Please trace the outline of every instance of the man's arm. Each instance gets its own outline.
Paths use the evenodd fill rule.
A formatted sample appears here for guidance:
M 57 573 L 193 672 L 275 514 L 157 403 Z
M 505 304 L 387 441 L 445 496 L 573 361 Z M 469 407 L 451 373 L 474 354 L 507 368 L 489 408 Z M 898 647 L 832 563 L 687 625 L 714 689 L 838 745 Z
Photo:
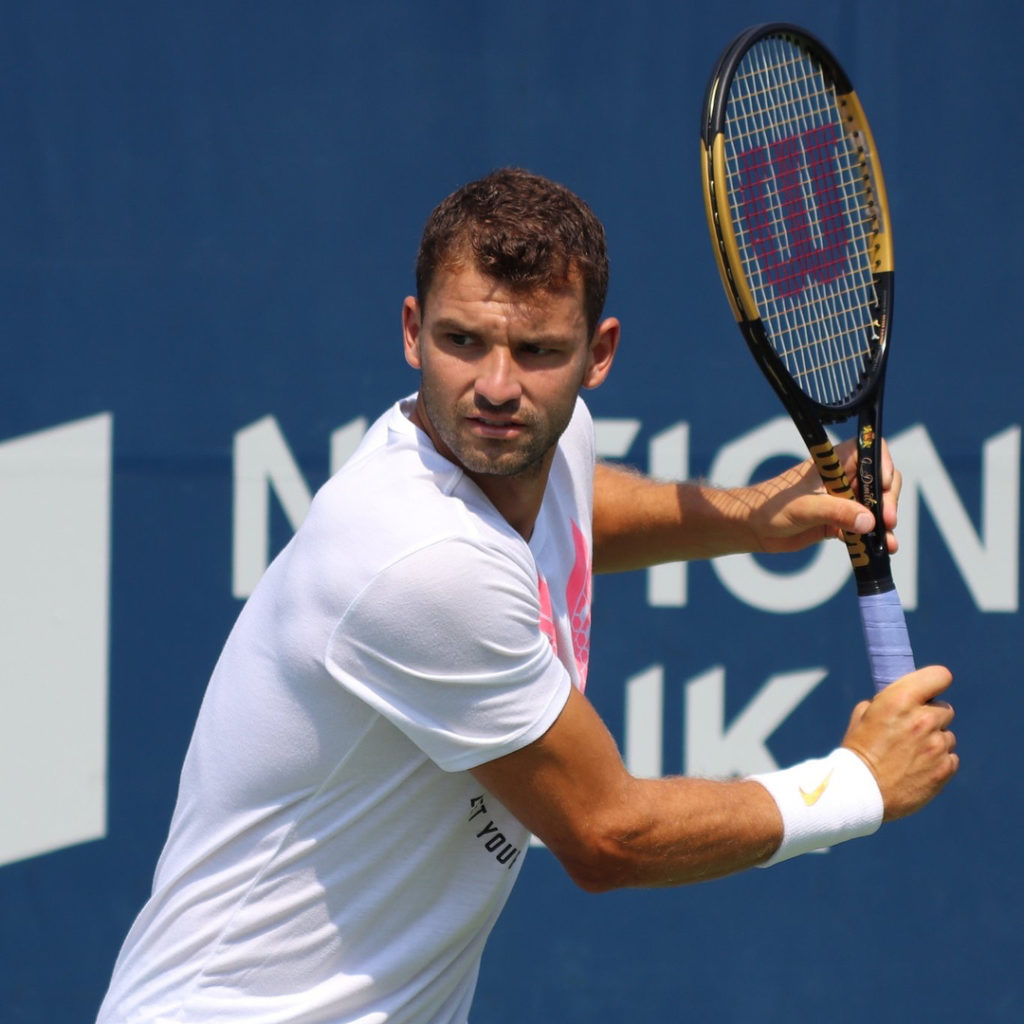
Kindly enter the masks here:
M 756 781 L 715 781 L 689 778 L 637 779 L 628 774 L 609 733 L 587 700 L 574 690 L 558 719 L 543 737 L 518 751 L 473 769 L 474 776 L 551 849 L 577 884 L 591 892 L 622 887 L 676 885 L 714 878 L 765 862 L 778 848 L 784 833 L 784 820 L 769 790 Z M 929 704 L 952 680 L 947 670 L 934 667 L 913 672 L 855 709 L 842 745 L 866 762 L 880 790 L 886 820 L 914 812 L 934 797 L 958 768 L 954 737 L 948 729 L 953 713 L 947 704 Z
M 611 572 L 642 568 L 665 562 L 709 558 L 732 553 L 758 551 L 771 552 L 794 551 L 849 530 L 862 533 L 874 528 L 873 516 L 865 506 L 827 494 L 809 459 L 764 482 L 740 488 L 719 488 L 696 482 L 658 482 L 625 468 L 599 463 L 594 476 L 594 572 Z M 883 449 L 883 510 L 890 552 L 897 549 L 891 532 L 896 525 L 896 509 L 901 481 L 887 450 Z M 848 476 L 855 477 L 855 454 L 848 444 L 837 449 L 845 457 Z

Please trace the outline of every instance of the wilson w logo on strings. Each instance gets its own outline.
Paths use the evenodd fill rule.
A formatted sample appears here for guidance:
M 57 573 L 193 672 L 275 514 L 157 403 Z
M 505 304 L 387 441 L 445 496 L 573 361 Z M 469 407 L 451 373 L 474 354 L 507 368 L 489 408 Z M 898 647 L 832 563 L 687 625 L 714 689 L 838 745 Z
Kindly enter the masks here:
M 809 281 L 827 285 L 845 275 L 849 230 L 844 214 L 836 158 L 840 141 L 835 124 L 826 124 L 740 153 L 737 158 L 739 187 L 738 206 L 744 225 L 748 250 L 752 250 L 762 272 L 762 281 L 773 288 L 780 299 L 800 296 Z

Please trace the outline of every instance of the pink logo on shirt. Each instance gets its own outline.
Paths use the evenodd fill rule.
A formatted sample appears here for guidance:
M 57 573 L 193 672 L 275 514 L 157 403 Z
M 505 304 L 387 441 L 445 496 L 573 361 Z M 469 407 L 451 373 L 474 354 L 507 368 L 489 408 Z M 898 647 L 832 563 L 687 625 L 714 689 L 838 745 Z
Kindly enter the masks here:
M 585 689 L 589 659 L 589 639 L 591 620 L 592 575 L 589 549 L 581 530 L 575 522 L 571 522 L 575 552 L 575 563 L 566 588 L 567 607 L 569 612 L 574 656 L 580 679 L 579 688 L 581 692 Z
M 585 537 L 575 522 L 570 521 L 574 547 L 574 565 L 567 582 L 565 597 L 574 658 L 578 677 L 578 689 L 583 693 L 586 683 L 589 658 L 589 636 L 591 620 L 592 577 L 590 553 Z M 544 577 L 538 573 L 538 592 L 540 607 L 540 630 L 548 639 L 554 651 L 558 653 L 557 633 L 549 588 Z

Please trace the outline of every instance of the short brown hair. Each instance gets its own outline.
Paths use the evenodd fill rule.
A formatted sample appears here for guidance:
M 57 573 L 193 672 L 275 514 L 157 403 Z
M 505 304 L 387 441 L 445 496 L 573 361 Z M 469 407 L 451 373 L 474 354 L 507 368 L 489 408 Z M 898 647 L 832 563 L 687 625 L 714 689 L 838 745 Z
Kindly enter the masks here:
M 586 203 L 564 186 L 519 168 L 504 168 L 463 186 L 441 202 L 430 215 L 423 233 L 416 264 L 416 289 L 421 309 L 438 271 L 456 265 L 469 254 L 480 272 L 516 291 L 526 291 L 565 286 L 575 271 L 581 275 L 588 332 L 592 336 L 603 310 L 608 284 L 608 260 L 603 226 Z

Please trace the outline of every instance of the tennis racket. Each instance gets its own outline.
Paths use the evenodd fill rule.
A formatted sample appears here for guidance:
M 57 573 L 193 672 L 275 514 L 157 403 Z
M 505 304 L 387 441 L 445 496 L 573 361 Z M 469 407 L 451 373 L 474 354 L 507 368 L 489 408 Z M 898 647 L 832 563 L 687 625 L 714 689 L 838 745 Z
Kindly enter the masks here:
M 890 331 L 893 285 L 892 241 L 884 181 L 868 122 L 847 75 L 822 42 L 795 25 L 776 23 L 747 28 L 725 49 L 712 74 L 705 97 L 701 129 L 701 163 L 707 218 L 720 274 L 734 315 L 752 354 L 797 426 L 829 493 L 851 499 L 855 496 L 824 427 L 856 416 L 859 499 L 876 514 L 876 527 L 869 535 L 844 534 L 856 581 L 872 677 L 877 691 L 915 667 L 904 614 L 892 579 L 882 517 L 881 484 L 882 397 Z

